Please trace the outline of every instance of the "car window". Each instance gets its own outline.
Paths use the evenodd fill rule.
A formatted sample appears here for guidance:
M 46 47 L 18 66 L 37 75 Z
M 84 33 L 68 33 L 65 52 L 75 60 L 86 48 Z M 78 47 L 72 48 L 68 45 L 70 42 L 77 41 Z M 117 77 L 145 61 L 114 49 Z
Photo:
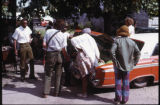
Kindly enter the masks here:
M 136 27 L 135 29 L 135 33 L 158 33 L 158 29 L 154 28 L 142 27 Z
M 152 56 L 154 56 L 159 55 L 159 43 L 157 43 L 154 49 Z

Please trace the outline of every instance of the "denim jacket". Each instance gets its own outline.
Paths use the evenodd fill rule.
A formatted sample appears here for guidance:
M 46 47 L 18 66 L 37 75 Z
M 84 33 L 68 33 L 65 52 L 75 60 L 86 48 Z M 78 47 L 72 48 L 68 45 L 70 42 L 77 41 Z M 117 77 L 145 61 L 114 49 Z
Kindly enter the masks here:
M 112 46 L 111 51 L 112 58 L 114 65 L 115 66 L 119 69 L 123 71 L 131 71 L 136 64 L 137 64 L 140 57 L 140 51 L 136 43 L 131 39 L 127 37 L 117 37 L 117 39 L 116 37 Z

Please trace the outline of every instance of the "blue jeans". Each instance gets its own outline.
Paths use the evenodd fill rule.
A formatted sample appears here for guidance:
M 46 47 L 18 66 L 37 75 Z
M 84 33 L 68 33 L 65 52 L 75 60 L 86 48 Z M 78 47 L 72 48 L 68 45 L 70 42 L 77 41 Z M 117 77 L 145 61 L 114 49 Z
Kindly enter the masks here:
M 129 98 L 129 87 L 130 89 L 129 84 L 129 74 L 130 72 L 129 71 L 127 72 L 121 70 L 115 67 L 114 66 L 115 76 L 115 90 L 116 88 L 115 92 L 115 96 L 116 100 L 121 101 L 127 102 Z

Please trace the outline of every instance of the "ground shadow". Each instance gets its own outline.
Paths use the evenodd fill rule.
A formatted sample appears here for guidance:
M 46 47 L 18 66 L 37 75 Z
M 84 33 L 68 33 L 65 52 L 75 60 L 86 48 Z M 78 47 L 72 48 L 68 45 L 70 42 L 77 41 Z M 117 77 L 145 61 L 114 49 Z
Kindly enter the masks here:
M 14 84 L 7 84 L 2 88 L 5 90 L 17 91 L 18 92 L 27 93 L 40 97 L 42 96 L 43 87 L 42 83 L 43 85 L 43 80 L 44 76 L 43 78 L 44 73 L 37 73 L 37 74 L 39 78 L 38 80 L 34 80 L 27 78 L 26 78 L 25 82 L 21 82 L 19 77 L 14 77 L 11 81 L 11 82 L 16 83 L 20 85 L 24 85 L 24 86 L 28 84 L 32 84 L 34 85 L 30 88 L 31 87 L 16 87 L 16 85 Z
M 38 97 L 42 98 L 43 89 L 44 83 L 44 73 L 37 73 L 37 74 L 40 79 L 38 80 L 31 80 L 27 78 L 25 83 L 20 82 L 20 78 L 18 77 L 13 78 L 11 81 L 12 82 L 14 83 L 12 84 L 8 84 L 3 87 L 4 90 L 8 90 L 15 91 L 23 93 L 31 94 Z M 95 95 L 96 94 L 101 93 L 105 93 L 113 91 L 113 90 L 102 89 L 98 89 L 94 90 L 95 88 L 90 89 L 89 92 L 89 97 L 87 98 L 80 98 L 76 96 L 76 94 L 81 92 L 81 84 L 76 85 L 75 83 L 74 86 L 70 86 L 68 87 L 62 86 L 62 90 L 59 97 L 61 97 L 67 99 L 76 99 L 87 100 L 91 101 L 94 100 L 101 101 L 106 103 L 110 103 L 114 104 L 114 102 L 110 99 L 105 98 Z M 21 84 L 25 84 L 24 87 L 16 87 L 16 86 L 15 82 L 16 83 L 19 82 Z M 34 86 L 33 88 L 29 87 L 25 87 L 25 86 L 27 83 L 35 85 Z M 54 89 L 51 89 L 50 95 L 54 97 L 52 94 Z

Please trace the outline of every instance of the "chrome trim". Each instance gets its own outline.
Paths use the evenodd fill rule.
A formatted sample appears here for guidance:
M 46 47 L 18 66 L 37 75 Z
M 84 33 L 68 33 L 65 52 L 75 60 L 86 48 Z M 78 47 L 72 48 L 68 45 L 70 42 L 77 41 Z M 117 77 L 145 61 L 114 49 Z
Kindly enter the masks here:
M 135 69 L 147 67 L 151 67 L 158 66 L 159 68 L 158 63 L 151 63 L 153 64 L 148 64 L 138 65 L 133 68 L 133 71 Z M 112 69 L 106 69 L 101 72 L 114 72 L 114 71 L 113 67 Z
M 110 84 L 112 85 L 108 85 L 96 86 L 96 88 L 114 88 L 115 86 L 115 84 Z
M 158 63 L 151 63 L 153 64 L 148 64 L 138 65 L 134 67 L 134 69 L 146 67 L 149 67 L 158 66 Z

